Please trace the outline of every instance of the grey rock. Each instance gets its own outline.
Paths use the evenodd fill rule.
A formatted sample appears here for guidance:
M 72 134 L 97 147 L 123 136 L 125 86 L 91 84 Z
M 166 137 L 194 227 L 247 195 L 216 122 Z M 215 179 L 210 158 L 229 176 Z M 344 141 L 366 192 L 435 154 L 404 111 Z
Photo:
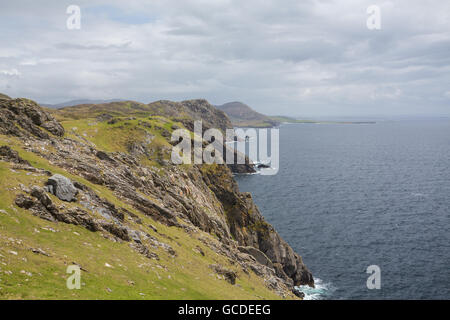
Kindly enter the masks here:
M 100 222 L 102 228 L 104 229 L 113 235 L 125 241 L 131 241 L 130 234 L 129 236 L 128 230 L 126 227 L 112 223 L 104 221 Z
M 115 162 L 107 153 L 102 151 L 98 151 L 96 154 L 97 157 L 102 160 L 113 162 Z
M 142 242 L 139 231 L 134 230 L 130 229 L 128 229 L 128 232 L 131 237 L 132 240 L 137 243 L 141 244 Z
M 305 297 L 305 294 L 302 292 L 295 289 L 293 289 L 292 292 L 298 297 L 302 299 Z
M 78 193 L 78 191 L 73 184 L 71 180 L 66 177 L 59 174 L 56 174 L 49 178 L 46 184 L 48 186 L 47 189 L 49 191 L 61 200 L 70 202 L 76 200 L 76 196 Z
M 228 282 L 233 285 L 236 283 L 237 274 L 233 271 L 223 267 L 223 266 L 216 264 L 215 264 L 208 266 L 212 269 L 218 274 L 224 277 L 224 279 Z
M 254 247 L 248 246 L 240 246 L 239 245 L 238 250 L 244 253 L 246 253 L 252 256 L 256 259 L 256 261 L 263 265 L 268 267 L 273 268 L 273 264 L 271 260 L 262 252 Z
M 56 121 L 51 114 L 42 109 L 38 104 L 33 101 L 26 99 L 4 99 L 0 101 L 0 133 L 22 137 L 32 135 L 44 139 L 50 139 L 48 132 L 58 137 L 62 137 L 64 134 L 64 129 L 59 122 Z
M 50 257 L 50 254 L 49 254 L 40 248 L 31 248 L 31 251 L 36 254 L 40 254 L 45 256 Z

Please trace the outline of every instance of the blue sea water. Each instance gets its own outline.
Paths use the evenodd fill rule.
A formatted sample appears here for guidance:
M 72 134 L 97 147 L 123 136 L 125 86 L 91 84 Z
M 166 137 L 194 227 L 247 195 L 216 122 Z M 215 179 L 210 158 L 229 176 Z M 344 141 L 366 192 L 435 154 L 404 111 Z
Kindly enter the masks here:
M 310 299 L 450 299 L 450 120 L 430 121 L 383 121 L 375 124 L 293 124 L 280 126 L 280 168 L 278 174 L 272 176 L 254 175 L 236 176 L 241 191 L 251 192 L 261 212 L 280 234 L 302 257 L 316 279 L 316 289 L 301 288 Z M 381 270 L 381 289 L 368 290 L 366 283 L 369 276 L 366 271 L 369 265 L 378 265 Z

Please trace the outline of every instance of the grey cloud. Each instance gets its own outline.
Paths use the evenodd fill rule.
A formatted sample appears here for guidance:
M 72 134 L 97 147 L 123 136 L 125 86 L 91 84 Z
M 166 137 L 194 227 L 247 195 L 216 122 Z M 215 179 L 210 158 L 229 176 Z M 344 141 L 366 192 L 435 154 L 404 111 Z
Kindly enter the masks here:
M 83 50 L 99 50 L 120 49 L 124 49 L 129 47 L 133 43 L 130 41 L 129 41 L 119 44 L 112 44 L 100 45 L 86 44 L 64 43 L 57 43 L 55 46 L 56 48 L 64 50 L 68 49 Z
M 73 1 L 18 1 L 1 3 L 0 11 L 0 37 L 0 70 L 17 70 L 21 77 L 0 76 L 0 90 L 12 96 L 26 96 L 42 102 L 55 103 L 65 100 L 84 98 L 99 99 L 122 98 L 146 102 L 159 99 L 181 99 L 203 97 L 216 104 L 237 100 L 243 101 L 261 112 L 311 116 L 427 113 L 449 114 L 450 97 L 448 86 L 450 82 L 450 3 L 443 1 L 381 1 L 382 30 L 371 31 L 366 28 L 366 9 L 373 1 L 292 0 L 280 1 L 189 0 L 121 1 L 117 0 L 77 1 L 82 13 L 82 30 L 70 31 L 65 28 L 66 8 Z M 124 12 L 123 18 L 118 19 L 117 12 Z M 112 11 L 101 15 L 102 8 Z M 130 20 L 134 17 L 140 17 L 136 23 Z

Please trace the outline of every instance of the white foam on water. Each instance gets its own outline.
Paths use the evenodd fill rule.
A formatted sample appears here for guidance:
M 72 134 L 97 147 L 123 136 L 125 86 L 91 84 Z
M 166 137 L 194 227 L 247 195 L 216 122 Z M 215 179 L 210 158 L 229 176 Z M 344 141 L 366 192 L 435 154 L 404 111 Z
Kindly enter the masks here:
M 260 173 L 260 171 L 259 171 L 256 169 L 255 168 L 256 172 L 250 173 L 232 173 L 233 176 L 237 176 L 252 175 L 259 175 Z
M 323 300 L 329 298 L 336 289 L 331 283 L 326 283 L 322 281 L 322 280 L 318 278 L 314 278 L 315 288 L 312 288 L 308 286 L 304 285 L 296 287 L 295 288 L 296 290 L 304 293 L 305 295 L 304 300 Z
M 414 197 L 427 197 L 427 195 L 422 193 L 412 193 L 410 194 Z

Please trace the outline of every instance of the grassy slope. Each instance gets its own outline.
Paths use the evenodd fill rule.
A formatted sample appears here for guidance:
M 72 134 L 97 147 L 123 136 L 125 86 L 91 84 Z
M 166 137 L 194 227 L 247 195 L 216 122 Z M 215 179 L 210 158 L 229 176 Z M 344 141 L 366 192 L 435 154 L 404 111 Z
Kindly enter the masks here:
M 92 188 L 95 192 L 118 206 L 124 207 L 139 216 L 144 223 L 139 227 L 159 240 L 170 244 L 178 254 L 174 259 L 160 248 L 155 250 L 161 260 L 151 260 L 142 256 L 129 247 L 129 243 L 112 241 L 104 238 L 100 232 L 93 233 L 81 227 L 59 223 L 54 223 L 32 216 L 30 212 L 19 208 L 13 204 L 15 196 L 20 193 L 20 182 L 26 186 L 44 184 L 46 177 L 17 170 L 11 170 L 11 164 L 0 161 L 0 226 L 0 299 L 262 299 L 275 299 L 280 298 L 265 287 L 263 281 L 252 273 L 247 275 L 233 265 L 225 258 L 206 247 L 197 237 L 213 237 L 203 232 L 189 235 L 179 228 L 163 226 L 135 210 L 115 197 L 112 192 L 105 187 L 93 184 L 80 177 L 72 175 L 57 167 L 52 166 L 48 161 L 22 149 L 22 142 L 15 138 L 0 135 L 0 145 L 9 145 L 35 167 L 49 170 L 53 173 L 61 173 Z M 96 119 L 70 119 L 65 116 L 64 126 L 68 137 L 92 141 L 101 149 L 108 151 L 124 151 L 124 144 L 128 138 L 136 138 L 136 133 L 142 129 L 138 124 L 141 119 L 122 121 L 112 126 L 102 123 L 94 123 Z M 82 290 L 67 290 L 66 285 L 66 268 L 75 261 L 88 271 L 82 273 Z M 237 285 L 233 286 L 213 273 L 209 266 L 213 263 L 218 263 L 238 273 Z M 172 122 L 160 117 L 150 118 L 144 120 L 152 122 L 152 128 L 147 130 L 156 137 L 153 144 L 166 144 L 157 127 L 171 128 Z M 50 253 L 50 257 L 33 253 L 30 248 L 40 248 Z M 205 257 L 194 249 L 198 246 L 204 251 Z M 156 226 L 158 233 L 147 227 L 150 224 Z M 56 197 L 51 198 L 57 204 L 61 203 Z M 109 264 L 113 268 L 105 267 L 105 263 Z M 75 204 L 64 204 L 68 207 Z

